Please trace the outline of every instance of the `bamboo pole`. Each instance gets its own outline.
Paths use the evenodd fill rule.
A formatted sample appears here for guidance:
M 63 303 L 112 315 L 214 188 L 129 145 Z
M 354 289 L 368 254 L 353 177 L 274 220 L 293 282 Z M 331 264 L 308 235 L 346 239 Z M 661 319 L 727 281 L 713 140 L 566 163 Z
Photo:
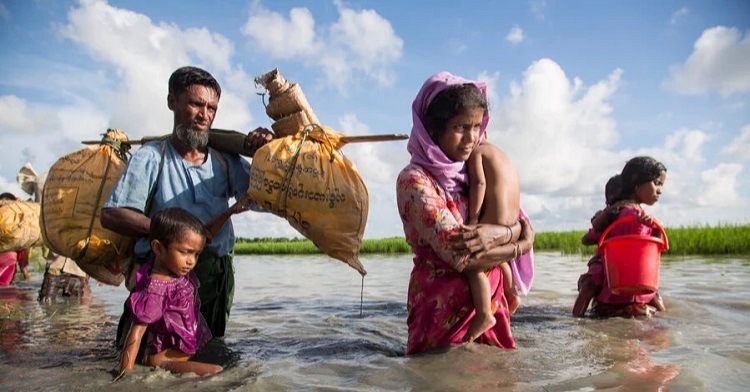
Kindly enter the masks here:
M 393 141 L 409 139 L 409 136 L 405 134 L 380 134 L 376 135 L 348 136 L 344 136 L 340 138 L 343 144 L 366 142 Z M 123 144 L 138 145 L 144 144 L 150 141 L 163 139 L 170 136 L 168 133 L 167 135 L 157 136 L 147 136 L 140 139 L 137 139 L 122 141 Z M 82 141 L 81 144 L 92 145 L 100 144 L 102 140 L 92 140 L 88 141 Z M 212 129 L 213 132 L 215 130 L 220 131 L 241 133 L 236 131 L 216 129 Z
M 245 151 L 244 139 L 247 135 L 233 130 L 211 129 L 213 133 L 214 137 L 209 136 L 209 145 L 217 150 L 252 157 L 251 151 Z M 379 135 L 345 136 L 340 138 L 339 148 L 350 143 L 374 142 L 404 140 L 409 138 L 407 134 L 381 134 Z M 132 145 L 140 145 L 155 140 L 161 140 L 170 136 L 170 134 L 159 136 L 147 136 L 140 139 L 129 140 L 120 142 L 121 144 Z M 81 143 L 87 145 L 97 145 L 102 143 L 102 140 L 81 141 Z M 224 139 L 231 139 L 230 142 L 221 143 L 222 136 L 218 136 L 222 134 Z

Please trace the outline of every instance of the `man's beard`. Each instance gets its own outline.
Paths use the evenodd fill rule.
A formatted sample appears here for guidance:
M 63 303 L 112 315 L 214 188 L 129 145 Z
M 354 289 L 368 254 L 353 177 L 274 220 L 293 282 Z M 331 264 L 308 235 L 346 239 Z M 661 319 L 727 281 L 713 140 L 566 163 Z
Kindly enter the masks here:
M 175 130 L 175 134 L 177 138 L 182 144 L 191 149 L 202 149 L 208 146 L 209 135 L 208 132 L 201 132 L 197 131 L 192 127 L 182 125 L 178 125 Z

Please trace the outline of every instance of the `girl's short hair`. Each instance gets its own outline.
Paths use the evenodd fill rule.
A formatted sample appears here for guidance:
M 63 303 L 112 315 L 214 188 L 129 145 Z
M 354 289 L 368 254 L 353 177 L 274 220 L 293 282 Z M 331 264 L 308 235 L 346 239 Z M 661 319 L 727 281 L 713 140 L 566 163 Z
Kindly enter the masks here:
M 662 173 L 667 171 L 665 165 L 651 157 L 645 156 L 633 157 L 628 161 L 622 170 L 621 174 L 621 182 L 622 186 L 621 195 L 632 195 L 635 191 L 635 186 L 652 181 L 660 177 Z
M 198 218 L 186 210 L 181 208 L 167 208 L 157 212 L 151 220 L 149 235 L 149 241 L 157 240 L 167 247 L 172 243 L 181 239 L 183 235 L 186 231 L 191 231 L 196 233 L 205 238 L 206 234 L 205 228 Z
M 487 101 L 480 90 L 473 84 L 468 83 L 466 84 L 450 86 L 438 93 L 427 108 L 423 116 L 423 121 L 426 131 L 434 142 L 445 132 L 447 123 L 452 118 L 468 109 L 479 108 L 483 109 L 486 115 L 488 108 Z

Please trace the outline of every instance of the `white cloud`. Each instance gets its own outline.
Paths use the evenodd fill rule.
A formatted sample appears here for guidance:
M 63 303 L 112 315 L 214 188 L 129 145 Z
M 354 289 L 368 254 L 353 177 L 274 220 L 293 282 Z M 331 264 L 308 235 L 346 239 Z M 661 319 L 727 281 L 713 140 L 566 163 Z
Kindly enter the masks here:
M 489 139 L 510 155 L 521 173 L 522 205 L 531 216 L 535 229 L 544 231 L 555 230 L 586 229 L 592 214 L 604 205 L 603 187 L 610 175 L 620 172 L 625 162 L 634 156 L 647 155 L 662 161 L 669 169 L 663 197 L 660 202 L 646 208 L 669 226 L 714 223 L 719 219 L 734 221 L 747 203 L 740 195 L 743 167 L 738 164 L 721 164 L 706 170 L 706 146 L 712 137 L 701 129 L 680 128 L 658 140 L 650 141 L 645 148 L 625 149 L 618 145 L 618 135 L 610 101 L 619 88 L 623 72 L 617 68 L 606 78 L 589 85 L 577 78 L 569 78 L 557 63 L 549 59 L 542 59 L 530 65 L 520 81 L 511 83 L 508 92 L 497 107 L 492 106 Z M 485 71 L 478 79 L 487 81 L 491 96 L 495 95 L 497 75 L 488 75 Z M 741 135 L 732 143 L 739 145 L 745 140 Z M 748 150 L 738 147 L 733 153 Z
M 543 20 L 545 19 L 546 1 L 544 0 L 531 0 L 530 5 L 532 14 L 538 19 Z
M 4 96 L 0 96 L 0 128 L 8 130 L 12 132 L 26 132 L 33 128 L 33 117 L 27 107 L 26 101 L 23 99 L 13 95 L 8 95 Z
M 512 44 L 515 45 L 521 43 L 525 38 L 523 30 L 519 27 L 518 26 L 514 26 L 509 32 L 506 36 L 506 40 Z
M 750 125 L 745 125 L 742 129 L 740 133 L 722 152 L 722 154 L 737 158 L 741 161 L 750 161 Z
M 484 70 L 476 79 L 483 82 L 487 84 L 487 98 L 490 108 L 491 113 L 494 109 L 499 107 L 501 102 L 497 92 L 497 82 L 500 76 L 499 72 L 495 72 L 491 74 Z
M 255 38 L 258 48 L 275 58 L 286 60 L 314 55 L 319 49 L 315 31 L 315 22 L 309 10 L 305 8 L 292 8 L 289 12 L 289 18 L 285 19 L 281 14 L 256 6 L 254 14 L 250 16 L 241 31 L 245 35 Z
M 617 68 L 605 79 L 587 86 L 578 78 L 569 79 L 559 65 L 551 59 L 542 59 L 533 63 L 526 69 L 520 82 L 512 82 L 505 98 L 498 99 L 497 85 L 498 74 L 489 75 L 485 72 L 478 77 L 487 83 L 491 106 L 491 116 L 488 135 L 490 141 L 508 153 L 518 168 L 522 185 L 522 206 L 531 217 L 536 229 L 555 230 L 586 227 L 593 212 L 602 207 L 604 202 L 603 190 L 605 181 L 613 174 L 620 171 L 630 153 L 612 151 L 618 140 L 610 99 L 619 88 L 622 71 Z
M 79 7 L 69 10 L 67 24 L 59 28 L 60 33 L 86 50 L 92 58 L 114 69 L 111 74 L 106 67 L 94 73 L 105 72 L 104 79 L 112 87 L 112 91 L 100 92 L 100 96 L 90 98 L 90 102 L 109 115 L 108 123 L 115 127 L 133 131 L 131 137 L 169 133 L 171 126 L 171 115 L 166 107 L 167 81 L 172 71 L 180 66 L 194 64 L 209 70 L 222 84 L 222 103 L 228 102 L 233 111 L 219 110 L 216 121 L 242 129 L 246 128 L 251 118 L 245 105 L 230 104 L 247 95 L 246 88 L 241 90 L 226 83 L 222 83 L 223 79 L 249 79 L 241 69 L 232 68 L 231 61 L 234 51 L 232 43 L 226 38 L 203 28 L 191 28 L 183 30 L 173 24 L 155 23 L 145 15 L 112 6 L 101 0 L 82 0 Z
M 17 183 L 15 179 L 9 180 L 1 176 L 0 177 L 0 193 L 8 192 L 13 194 L 17 197 L 25 200 L 27 197 L 31 196 L 25 193 Z M 20 167 L 16 168 L 20 170 Z
M 739 30 L 722 26 L 718 26 L 704 31 L 700 38 L 695 43 L 693 52 L 684 64 L 672 68 L 669 82 L 676 91 L 683 94 L 700 94 L 715 90 L 724 96 L 750 91 L 750 67 L 747 62 L 750 57 L 750 36 L 746 33 L 744 38 Z
M 678 23 L 691 12 L 689 8 L 684 7 L 674 12 L 671 17 L 670 22 L 671 25 L 675 25 Z
M 586 88 L 580 80 L 570 81 L 558 64 L 549 59 L 541 59 L 528 67 L 520 83 L 512 82 L 509 95 L 492 115 L 488 134 L 491 141 L 505 149 L 516 162 L 525 162 L 519 168 L 524 191 L 532 194 L 551 193 L 580 194 L 601 188 L 593 182 L 589 170 L 594 165 L 607 167 L 607 173 L 619 170 L 620 159 L 607 150 L 618 140 L 614 121 L 611 117 L 612 109 L 608 101 L 619 87 L 622 71 L 616 70 L 606 79 Z M 602 183 L 609 177 L 602 173 L 598 181 Z M 582 181 L 589 182 L 585 187 L 579 187 Z
M 410 157 L 406 152 L 405 141 L 383 141 L 379 142 L 350 143 L 344 146 L 341 150 L 355 166 L 368 190 L 370 210 L 365 231 L 365 238 L 380 238 L 398 235 L 401 222 L 396 204 L 395 185 L 394 181 L 401 169 L 408 164 Z M 359 121 L 355 114 L 345 114 L 338 119 L 340 132 L 352 136 L 373 134 L 369 126 Z
M 685 160 L 697 163 L 701 163 L 705 160 L 702 153 L 702 147 L 709 138 L 707 134 L 699 130 L 689 130 L 683 128 L 671 135 L 667 136 L 665 146 L 668 151 L 675 151 L 676 154 Z
M 392 86 L 397 78 L 391 67 L 402 55 L 403 41 L 395 32 L 389 22 L 373 10 L 356 11 L 345 7 L 341 1 L 334 1 L 340 18 L 329 26 L 320 26 L 317 33 L 312 13 L 306 8 L 294 8 L 289 13 L 289 18 L 256 5 L 241 32 L 252 40 L 259 50 L 275 59 L 288 60 L 303 60 L 306 64 L 319 68 L 324 75 L 327 83 L 335 87 L 343 93 L 348 85 L 362 77 L 374 80 L 379 86 Z
M 697 198 L 699 205 L 713 207 L 733 207 L 737 206 L 741 203 L 741 199 L 737 191 L 737 178 L 742 170 L 742 166 L 738 164 L 721 164 L 714 168 L 702 171 L 700 176 L 701 182 L 698 189 L 700 193 Z
M 283 218 L 267 212 L 260 213 L 260 212 L 249 211 L 238 215 L 234 215 L 231 219 L 237 236 L 247 238 L 303 238 L 303 236 L 297 231 Z
M 376 142 L 354 143 L 346 145 L 342 148 L 344 153 L 357 167 L 359 172 L 369 185 L 373 183 L 385 184 L 389 187 L 393 187 L 393 180 L 401 169 L 407 164 L 407 154 L 397 154 L 403 160 L 399 162 L 394 160 L 392 152 L 388 149 L 394 147 L 392 140 L 385 142 Z M 339 120 L 340 131 L 347 135 L 353 136 L 362 135 L 371 135 L 372 133 L 367 125 L 360 123 L 355 114 L 345 114 Z
M 70 104 L 55 106 L 29 102 L 16 96 L 0 96 L 0 145 L 14 148 L 3 148 L 4 174 L 15 173 L 25 162 L 33 162 L 35 167 L 46 168 L 53 164 L 61 156 L 75 150 L 82 148 L 81 140 L 99 140 L 107 127 L 106 117 L 94 107 L 86 103 L 74 99 Z

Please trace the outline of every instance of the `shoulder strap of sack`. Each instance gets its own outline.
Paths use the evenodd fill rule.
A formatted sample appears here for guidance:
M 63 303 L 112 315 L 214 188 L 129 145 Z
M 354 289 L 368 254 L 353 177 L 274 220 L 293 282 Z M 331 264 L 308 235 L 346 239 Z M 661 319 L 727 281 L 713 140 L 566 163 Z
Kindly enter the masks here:
M 162 174 L 165 158 L 166 143 L 167 139 L 161 140 L 160 147 L 161 153 L 160 158 L 160 162 L 158 171 L 156 179 L 153 187 L 146 201 L 144 209 L 144 215 L 148 216 L 151 206 L 152 201 L 158 186 L 161 174 Z
M 134 253 L 132 248 L 134 248 L 137 241 L 134 241 L 130 252 L 134 254 L 129 260 L 125 274 L 125 285 L 129 292 L 133 290 L 135 286 L 135 273 L 141 265 Z M 166 146 L 167 139 L 162 139 L 160 145 L 160 151 L 161 149 L 159 168 L 157 174 L 156 180 L 152 189 L 147 198 L 144 210 L 144 215 L 148 216 L 152 201 L 153 198 L 157 189 L 160 177 L 163 170 Z M 127 336 L 126 334 L 117 339 L 123 339 Z M 122 345 L 125 341 L 119 341 L 118 344 Z
M 214 152 L 213 156 L 214 155 L 224 169 L 227 179 L 227 195 L 230 196 L 231 194 L 230 189 L 231 191 L 231 182 L 229 176 L 229 172 L 228 165 L 225 159 L 219 151 L 215 149 L 209 147 L 209 150 Z

